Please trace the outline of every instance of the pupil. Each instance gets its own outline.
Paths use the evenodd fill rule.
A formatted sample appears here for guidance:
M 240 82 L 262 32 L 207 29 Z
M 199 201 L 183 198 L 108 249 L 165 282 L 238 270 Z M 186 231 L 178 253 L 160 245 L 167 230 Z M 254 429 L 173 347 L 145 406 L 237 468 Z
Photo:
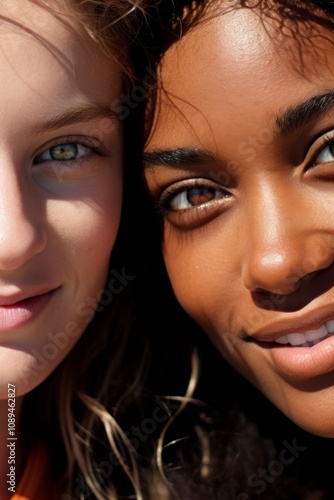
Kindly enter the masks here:
M 190 204 L 194 206 L 198 205 L 203 204 L 210 201 L 215 198 L 215 189 L 211 187 L 199 187 L 197 188 L 193 188 L 188 190 L 187 195 L 187 200 Z
M 78 151 L 77 145 L 73 144 L 63 144 L 65 145 L 60 145 L 53 147 L 50 151 L 50 155 L 53 160 L 60 160 L 64 161 L 68 160 L 72 160 L 76 158 Z

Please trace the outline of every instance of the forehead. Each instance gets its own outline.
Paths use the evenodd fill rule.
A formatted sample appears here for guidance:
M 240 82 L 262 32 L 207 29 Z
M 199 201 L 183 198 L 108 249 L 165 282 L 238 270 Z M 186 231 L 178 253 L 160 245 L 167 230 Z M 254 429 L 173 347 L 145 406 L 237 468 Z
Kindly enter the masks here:
M 175 125 L 179 125 L 177 142 L 174 146 L 181 146 L 182 141 L 186 143 L 191 134 L 201 141 L 201 136 L 210 132 L 216 125 L 223 126 L 230 132 L 240 133 L 242 127 L 251 114 L 253 120 L 270 121 L 288 107 L 315 94 L 330 90 L 333 81 L 334 45 L 334 34 L 315 25 L 294 24 L 290 21 L 285 23 L 284 30 L 280 29 L 279 20 L 269 18 L 260 14 L 257 9 L 239 8 L 222 13 L 217 9 L 195 27 L 167 52 L 161 63 L 160 74 L 163 90 L 159 94 L 159 112 L 149 146 L 173 147 Z
M 20 95 L 26 93 L 26 106 L 30 101 L 34 114 L 43 113 L 41 101 L 45 101 L 50 112 L 59 112 L 59 98 L 64 105 L 69 104 L 74 106 L 85 101 L 100 101 L 112 100 L 119 95 L 121 87 L 121 73 L 115 62 L 100 51 L 96 43 L 85 33 L 77 28 L 74 23 L 75 13 L 64 7 L 62 2 L 52 2 L 51 8 L 47 4 L 26 0 L 0 1 L 0 71 L 6 78 L 6 85 Z

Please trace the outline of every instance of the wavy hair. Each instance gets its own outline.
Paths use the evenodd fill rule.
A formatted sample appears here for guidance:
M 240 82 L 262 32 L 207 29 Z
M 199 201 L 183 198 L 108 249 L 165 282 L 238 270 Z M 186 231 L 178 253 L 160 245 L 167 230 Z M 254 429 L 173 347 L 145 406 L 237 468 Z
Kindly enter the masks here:
M 110 298 L 109 304 L 101 306 L 75 346 L 53 373 L 39 386 L 25 396 L 23 408 L 23 429 L 32 447 L 37 440 L 48 446 L 54 479 L 64 493 L 79 499 L 95 498 L 99 500 L 123 498 L 168 498 L 167 488 L 149 461 L 140 457 L 124 428 L 142 417 L 142 399 L 141 389 L 149 367 L 148 330 L 138 314 L 136 318 L 131 282 L 122 292 Z M 42 0 L 31 0 L 57 17 L 72 30 L 92 38 L 99 49 L 117 61 L 122 71 L 124 88 L 128 95 L 135 89 L 139 97 L 124 111 L 125 145 L 132 145 L 125 149 L 125 200 L 139 195 L 141 150 L 143 143 L 145 94 L 155 76 L 155 62 L 160 51 L 152 49 L 156 44 L 154 36 L 165 17 L 172 16 L 172 4 L 160 15 L 157 9 L 160 0 L 90 0 L 61 0 L 55 3 Z M 129 250 L 137 235 L 139 221 L 127 215 L 125 210 L 122 216 L 121 228 L 110 262 L 110 271 L 124 269 L 134 278 L 137 274 L 136 260 Z

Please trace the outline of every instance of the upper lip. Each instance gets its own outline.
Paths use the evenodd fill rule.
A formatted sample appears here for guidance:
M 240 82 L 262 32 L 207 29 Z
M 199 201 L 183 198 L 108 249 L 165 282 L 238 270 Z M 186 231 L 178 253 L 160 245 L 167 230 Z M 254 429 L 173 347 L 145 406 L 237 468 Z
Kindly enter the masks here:
M 306 314 L 302 314 L 298 315 L 294 314 L 293 318 L 283 318 L 265 325 L 252 333 L 248 332 L 247 333 L 249 339 L 257 340 L 263 342 L 272 342 L 281 337 L 293 333 L 304 333 L 307 331 L 317 329 L 326 322 L 334 319 L 334 305 L 327 305 L 313 310 Z
M 53 288 L 47 287 L 49 288 L 32 291 L 33 290 L 27 291 L 20 291 L 20 292 L 9 295 L 1 295 L 0 293 L 0 307 L 5 306 L 12 306 L 23 300 L 39 296 L 53 291 L 57 288 Z

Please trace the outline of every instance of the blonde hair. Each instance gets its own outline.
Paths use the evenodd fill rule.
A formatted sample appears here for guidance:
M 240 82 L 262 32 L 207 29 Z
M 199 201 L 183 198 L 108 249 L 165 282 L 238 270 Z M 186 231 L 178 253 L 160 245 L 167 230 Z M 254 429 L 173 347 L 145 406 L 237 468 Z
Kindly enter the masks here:
M 46 443 L 50 451 L 50 458 L 55 478 L 65 493 L 76 494 L 76 498 L 87 498 L 87 491 L 77 492 L 76 479 L 82 478 L 84 487 L 98 500 L 119 498 L 118 487 L 111 474 L 98 477 L 98 469 L 108 450 L 112 453 L 127 478 L 137 500 L 148 498 L 169 499 L 168 487 L 153 465 L 142 468 L 135 449 L 119 423 L 119 419 L 133 405 L 140 410 L 140 388 L 145 377 L 149 362 L 149 358 L 144 328 L 137 325 L 129 315 L 131 308 L 131 294 L 126 290 L 118 297 L 113 297 L 112 304 L 105 306 L 103 311 L 97 314 L 67 357 L 42 384 L 25 396 L 23 412 L 23 423 L 32 446 L 36 438 Z M 128 89 L 138 78 L 138 61 L 134 61 L 129 46 L 135 43 L 139 48 L 138 33 L 145 30 L 146 0 L 59 0 L 56 4 L 45 0 L 32 0 L 42 8 L 47 9 L 73 29 L 91 37 L 99 48 L 119 63 Z M 142 54 L 147 64 L 144 48 Z

